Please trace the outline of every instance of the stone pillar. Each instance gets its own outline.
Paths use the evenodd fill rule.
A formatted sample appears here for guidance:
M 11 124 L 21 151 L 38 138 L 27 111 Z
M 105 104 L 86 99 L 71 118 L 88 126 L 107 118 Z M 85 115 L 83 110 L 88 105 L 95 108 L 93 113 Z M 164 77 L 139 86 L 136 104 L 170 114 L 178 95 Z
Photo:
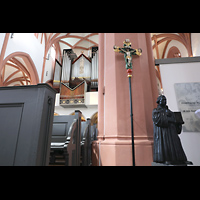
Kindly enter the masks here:
M 100 165 L 104 166 L 108 165 L 113 166 L 128 165 L 132 165 L 132 153 L 130 108 L 129 95 L 129 84 L 126 71 L 124 58 L 123 54 L 115 53 L 113 50 L 113 45 L 122 46 L 125 39 L 130 39 L 133 48 L 137 49 L 141 48 L 143 52 L 140 57 L 135 56 L 133 59 L 133 71 L 132 84 L 134 128 L 135 150 L 135 157 L 136 165 L 151 165 L 153 158 L 153 134 L 152 111 L 156 106 L 156 101 L 158 94 L 157 89 L 156 76 L 153 58 L 151 42 L 151 38 L 149 33 L 100 33 L 99 50 L 99 104 L 99 114 L 98 118 L 99 122 L 98 127 L 98 141 L 93 142 L 93 161 L 94 165 Z

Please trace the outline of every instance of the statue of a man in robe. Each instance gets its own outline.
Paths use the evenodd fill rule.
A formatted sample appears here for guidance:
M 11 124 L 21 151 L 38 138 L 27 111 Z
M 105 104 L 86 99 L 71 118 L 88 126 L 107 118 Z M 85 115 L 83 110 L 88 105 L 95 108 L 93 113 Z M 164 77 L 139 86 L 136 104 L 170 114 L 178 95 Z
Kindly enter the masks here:
M 182 146 L 181 143 L 180 139 L 178 135 L 179 134 L 181 133 L 182 125 L 184 122 L 176 117 L 174 112 L 171 111 L 166 104 L 167 100 L 165 96 L 163 95 L 162 95 L 158 97 L 157 101 L 158 107 L 153 110 L 152 115 L 153 122 L 154 126 L 154 146 L 153 161 L 157 163 L 163 163 L 169 165 L 169 164 L 173 165 L 186 164 L 192 164 L 192 162 L 188 161 Z M 177 114 L 181 115 L 181 112 Z

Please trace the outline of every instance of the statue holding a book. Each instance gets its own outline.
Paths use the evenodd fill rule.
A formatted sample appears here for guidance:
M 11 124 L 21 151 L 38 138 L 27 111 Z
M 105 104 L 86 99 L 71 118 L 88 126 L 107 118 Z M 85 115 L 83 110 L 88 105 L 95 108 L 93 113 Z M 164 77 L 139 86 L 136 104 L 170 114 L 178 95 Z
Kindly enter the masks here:
M 158 97 L 157 101 L 158 107 L 153 110 L 152 115 L 153 122 L 154 128 L 154 146 L 153 161 L 156 163 L 162 163 L 168 165 L 183 165 L 192 164 L 192 162 L 188 161 L 186 155 L 184 151 L 179 137 L 178 134 L 180 134 L 182 129 L 182 124 L 184 124 L 181 114 L 181 112 L 173 112 L 169 109 L 167 105 L 166 106 L 167 101 L 166 96 L 162 95 Z

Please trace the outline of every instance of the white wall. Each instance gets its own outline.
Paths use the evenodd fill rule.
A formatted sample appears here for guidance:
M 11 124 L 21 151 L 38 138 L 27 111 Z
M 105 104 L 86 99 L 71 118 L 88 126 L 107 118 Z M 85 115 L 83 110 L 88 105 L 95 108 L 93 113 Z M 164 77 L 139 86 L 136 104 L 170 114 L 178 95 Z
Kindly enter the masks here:
M 47 61 L 46 59 L 45 66 L 44 75 L 43 79 L 44 77 L 43 81 L 45 84 L 45 82 L 53 79 L 54 70 L 55 64 L 55 49 L 52 47 L 50 48 L 48 53 L 46 56 L 47 57 L 48 57 L 48 59 Z M 50 54 L 49 57 L 48 56 L 49 53 Z
M 193 56 L 200 56 L 200 33 L 191 33 L 191 38 L 192 46 Z
M 190 63 L 184 63 L 164 64 L 160 64 L 160 69 L 162 81 L 163 86 L 164 94 L 167 98 L 167 103 L 169 107 L 172 111 L 179 111 L 176 99 L 174 87 L 174 83 L 179 83 L 196 82 L 200 82 L 200 62 L 194 62 Z M 183 147 L 187 156 L 188 160 L 192 161 L 194 165 L 200 166 L 200 132 L 182 132 L 180 135 Z
M 89 106 L 96 105 L 98 105 L 98 92 L 86 92 L 85 95 L 85 104 Z
M 98 92 L 86 92 L 85 103 L 87 107 L 88 108 L 82 107 L 84 108 L 71 107 L 73 108 L 64 108 L 59 105 L 60 97 L 60 93 L 57 93 L 56 95 L 55 108 L 54 112 L 58 113 L 60 115 L 68 115 L 72 113 L 76 110 L 80 110 L 85 118 L 91 118 L 94 113 L 98 112 Z

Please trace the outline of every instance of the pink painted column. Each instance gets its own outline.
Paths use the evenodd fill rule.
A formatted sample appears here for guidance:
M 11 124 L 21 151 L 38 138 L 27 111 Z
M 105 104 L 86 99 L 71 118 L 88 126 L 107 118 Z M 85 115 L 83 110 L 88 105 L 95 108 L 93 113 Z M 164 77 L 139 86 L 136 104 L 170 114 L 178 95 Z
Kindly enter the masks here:
M 99 76 L 98 97 L 98 130 L 99 130 L 98 139 L 101 139 L 102 141 L 104 134 L 104 34 L 100 34 L 99 37 L 99 74 L 98 72 Z
M 122 47 L 124 39 L 130 39 L 133 48 L 140 48 L 144 51 L 140 57 L 135 56 L 133 59 L 133 70 L 132 85 L 133 107 L 135 150 L 135 155 L 136 165 L 151 165 L 153 158 L 153 136 L 152 111 L 156 106 L 156 99 L 158 95 L 157 90 L 156 77 L 152 51 L 150 34 L 142 33 L 104 33 L 100 34 L 99 52 L 100 58 L 99 69 L 99 73 L 101 80 L 99 80 L 99 122 L 98 126 L 99 134 L 99 140 L 93 143 L 93 154 L 98 155 L 95 163 L 95 156 L 93 160 L 96 165 L 112 165 L 116 166 L 123 165 L 132 165 L 131 132 L 130 110 L 129 93 L 129 86 L 124 58 L 123 54 L 116 53 L 112 50 L 114 45 Z M 105 94 L 102 93 L 102 88 L 104 88 Z

